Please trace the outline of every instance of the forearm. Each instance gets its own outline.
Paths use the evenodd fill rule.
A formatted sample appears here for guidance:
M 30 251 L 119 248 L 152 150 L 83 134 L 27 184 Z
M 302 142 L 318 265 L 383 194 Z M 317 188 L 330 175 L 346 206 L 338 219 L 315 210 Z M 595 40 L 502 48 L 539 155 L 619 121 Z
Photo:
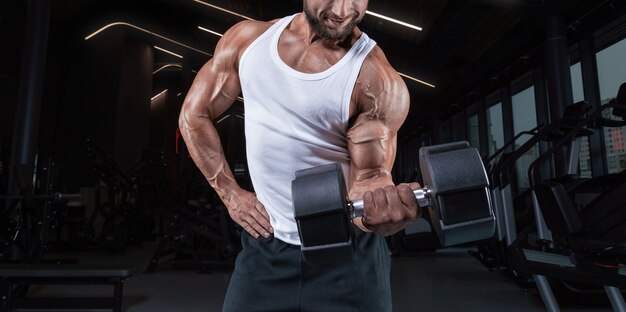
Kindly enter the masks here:
M 386 126 L 381 122 L 362 117 L 350 129 L 348 133 L 348 146 L 351 158 L 350 171 L 350 187 L 349 196 L 351 199 L 362 198 L 363 193 L 379 188 L 393 184 L 390 168 L 392 168 L 395 155 L 395 135 L 390 134 Z
M 362 198 L 364 193 L 379 188 L 383 188 L 384 186 L 393 185 L 392 177 L 389 171 L 381 168 L 377 169 L 360 170 L 352 175 L 352 182 L 350 186 L 349 194 L 349 198 L 352 200 Z
M 209 115 L 199 115 L 195 116 L 190 112 L 184 109 L 178 121 L 182 136 L 187 146 L 191 156 L 194 162 L 209 183 L 215 190 L 223 202 L 228 206 L 233 202 L 234 198 L 242 189 L 237 183 L 225 157 L 220 139 L 217 131 Z

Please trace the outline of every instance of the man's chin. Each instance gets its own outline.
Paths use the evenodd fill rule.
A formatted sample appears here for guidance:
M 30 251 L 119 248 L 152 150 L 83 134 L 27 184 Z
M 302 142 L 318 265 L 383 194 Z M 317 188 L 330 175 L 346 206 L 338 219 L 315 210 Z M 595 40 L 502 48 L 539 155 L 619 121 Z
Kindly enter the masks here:
M 332 28 L 328 27 L 322 31 L 318 32 L 318 35 L 322 38 L 331 41 L 344 41 L 352 32 L 352 28 L 349 32 L 345 27 L 337 28 Z
M 339 42 L 346 40 L 352 33 L 357 24 L 353 21 L 345 23 L 338 24 L 331 21 L 325 20 L 316 19 L 306 15 L 310 26 L 311 26 L 317 35 L 321 38 L 325 40 Z

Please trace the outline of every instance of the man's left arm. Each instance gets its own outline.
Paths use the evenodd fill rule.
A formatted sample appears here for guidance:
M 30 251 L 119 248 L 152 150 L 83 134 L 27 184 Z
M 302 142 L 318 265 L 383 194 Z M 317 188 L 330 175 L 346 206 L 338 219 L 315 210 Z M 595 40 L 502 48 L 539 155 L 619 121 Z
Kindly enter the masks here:
M 407 116 L 410 103 L 408 91 L 402 79 L 388 63 L 380 49 L 375 48 L 363 64 L 355 89 L 351 115 L 351 121 L 347 136 L 348 148 L 350 154 L 349 199 L 364 198 L 364 216 L 354 220 L 354 224 L 364 231 L 372 231 L 381 235 L 391 235 L 401 230 L 416 219 L 421 213 L 411 190 L 419 187 L 418 183 L 394 185 L 391 175 L 391 171 L 395 158 L 397 145 L 397 132 Z

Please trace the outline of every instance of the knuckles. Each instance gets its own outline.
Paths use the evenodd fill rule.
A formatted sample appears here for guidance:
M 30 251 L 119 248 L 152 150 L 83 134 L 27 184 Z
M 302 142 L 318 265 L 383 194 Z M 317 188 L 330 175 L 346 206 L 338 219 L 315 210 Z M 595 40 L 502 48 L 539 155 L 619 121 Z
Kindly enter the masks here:
M 398 184 L 397 188 L 399 192 L 412 192 L 412 190 L 409 184 L 404 183 L 399 185 Z
M 383 199 L 386 199 L 386 193 L 384 189 L 379 189 L 381 188 L 374 190 L 373 194 L 375 199 L 379 201 Z
M 408 216 L 404 213 L 398 211 L 394 211 L 391 215 L 390 221 L 393 223 L 400 223 L 406 220 Z
M 404 228 L 407 224 L 416 220 L 422 213 L 414 199 L 413 190 L 421 186 L 417 183 L 404 183 L 397 186 L 389 185 L 364 193 L 363 198 L 364 202 L 368 208 L 366 212 L 367 218 L 368 228 L 381 235 L 390 235 L 399 231 Z M 393 202 L 398 202 L 402 205 L 389 204 Z M 400 198 L 399 201 L 392 198 Z

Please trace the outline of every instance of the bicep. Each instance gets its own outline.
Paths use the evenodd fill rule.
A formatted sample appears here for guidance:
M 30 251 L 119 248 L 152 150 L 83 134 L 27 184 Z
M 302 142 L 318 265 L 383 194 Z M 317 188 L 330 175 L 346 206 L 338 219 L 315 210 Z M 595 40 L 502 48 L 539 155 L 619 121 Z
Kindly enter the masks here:
M 357 194 L 365 190 L 392 184 L 391 171 L 395 159 L 396 151 L 397 132 L 407 116 L 410 103 L 406 86 L 399 76 L 394 71 L 378 76 L 385 78 L 375 83 L 363 83 L 367 87 L 362 87 L 358 105 L 360 108 L 354 121 L 348 130 L 347 143 L 350 156 L 350 186 Z M 380 69 L 376 73 L 381 74 Z

